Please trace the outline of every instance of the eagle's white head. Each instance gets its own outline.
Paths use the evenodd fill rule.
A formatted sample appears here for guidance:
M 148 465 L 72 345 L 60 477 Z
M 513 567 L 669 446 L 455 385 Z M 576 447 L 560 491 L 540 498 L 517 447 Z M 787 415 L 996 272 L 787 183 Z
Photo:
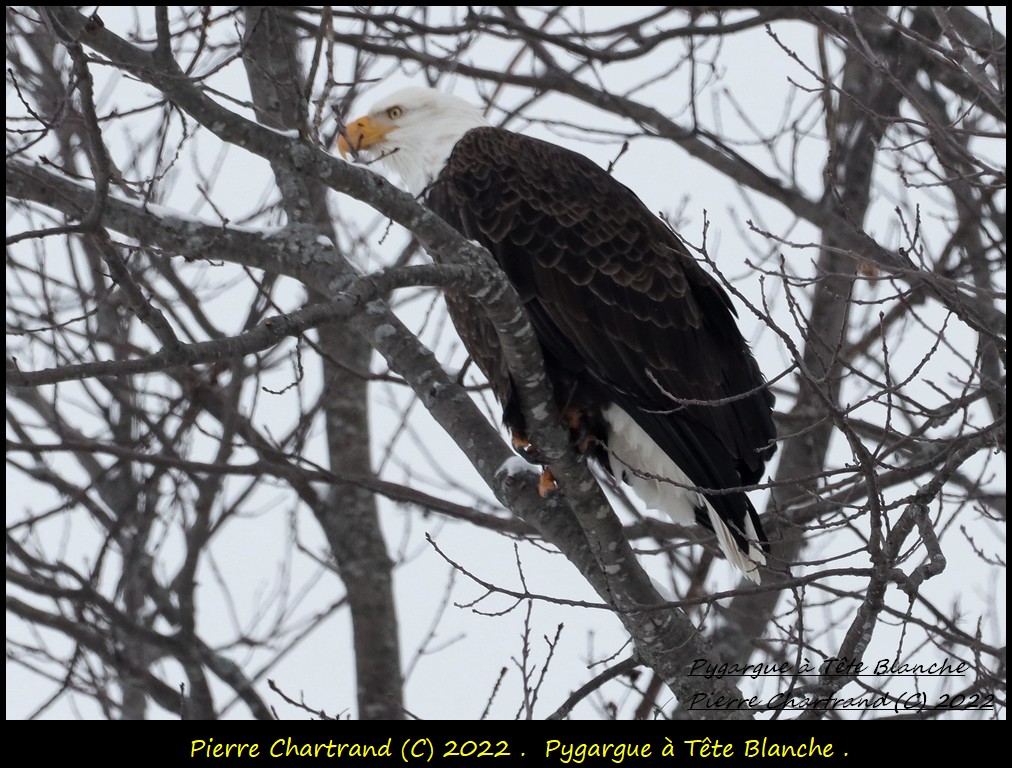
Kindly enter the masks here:
M 385 98 L 373 106 L 367 115 L 346 124 L 346 136 L 339 137 L 338 148 L 344 158 L 351 152 L 359 153 L 370 160 L 377 159 L 398 174 L 412 194 L 419 194 L 436 178 L 446 162 L 454 145 L 471 129 L 488 125 L 480 110 L 468 102 L 455 96 L 424 88 L 405 88 Z

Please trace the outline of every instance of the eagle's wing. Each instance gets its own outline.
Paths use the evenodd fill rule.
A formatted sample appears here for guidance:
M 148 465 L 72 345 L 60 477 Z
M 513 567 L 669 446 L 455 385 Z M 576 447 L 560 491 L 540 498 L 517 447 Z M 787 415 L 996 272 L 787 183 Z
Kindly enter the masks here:
M 726 489 L 757 482 L 773 449 L 772 399 L 758 367 L 738 329 L 729 299 L 717 282 L 699 266 L 676 235 L 643 205 L 636 195 L 587 158 L 555 145 L 493 127 L 470 130 L 457 144 L 429 196 L 430 205 L 467 236 L 488 248 L 519 292 L 544 349 L 548 368 L 556 366 L 571 375 L 592 377 L 603 396 L 625 409 L 696 485 L 705 489 Z M 706 494 L 717 508 L 747 504 L 748 499 Z M 728 518 L 740 524 L 745 511 L 729 510 Z

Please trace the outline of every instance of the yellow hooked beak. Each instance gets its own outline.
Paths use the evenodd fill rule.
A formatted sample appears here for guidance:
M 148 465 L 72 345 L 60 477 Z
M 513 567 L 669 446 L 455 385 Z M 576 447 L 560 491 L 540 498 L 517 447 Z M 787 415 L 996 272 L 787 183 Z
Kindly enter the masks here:
M 339 135 L 337 143 L 338 150 L 343 158 L 347 159 L 349 152 L 357 152 L 367 149 L 383 141 L 397 125 L 384 124 L 369 117 L 362 117 L 346 125 L 345 135 Z

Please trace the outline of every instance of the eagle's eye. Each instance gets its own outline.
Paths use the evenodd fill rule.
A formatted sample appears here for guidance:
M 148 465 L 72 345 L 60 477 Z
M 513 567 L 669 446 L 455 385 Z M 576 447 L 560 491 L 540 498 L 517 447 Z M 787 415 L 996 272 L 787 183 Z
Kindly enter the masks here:
M 399 119 L 403 115 L 404 111 L 402 107 L 398 106 L 394 106 L 389 108 L 386 113 L 389 118 L 393 120 Z

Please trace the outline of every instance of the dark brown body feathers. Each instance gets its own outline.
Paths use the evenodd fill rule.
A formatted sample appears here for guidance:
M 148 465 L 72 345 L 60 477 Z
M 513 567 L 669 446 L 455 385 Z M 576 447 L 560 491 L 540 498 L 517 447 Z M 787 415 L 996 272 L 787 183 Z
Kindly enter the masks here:
M 479 128 L 469 131 L 455 146 L 446 166 L 429 191 L 427 203 L 461 233 L 488 248 L 520 294 L 544 351 L 546 367 L 560 407 L 579 407 L 591 432 L 606 446 L 608 435 L 600 410 L 611 402 L 620 405 L 704 493 L 744 550 L 744 516 L 749 515 L 764 542 L 757 515 L 743 492 L 706 493 L 758 483 L 774 449 L 773 398 L 738 328 L 730 301 L 722 287 L 693 259 L 679 238 L 628 189 L 589 159 L 558 146 L 496 128 Z M 471 299 L 447 292 L 448 307 L 463 342 L 504 406 L 504 423 L 517 433 L 526 433 L 521 409 L 493 327 Z M 710 527 L 700 510 L 696 519 Z

